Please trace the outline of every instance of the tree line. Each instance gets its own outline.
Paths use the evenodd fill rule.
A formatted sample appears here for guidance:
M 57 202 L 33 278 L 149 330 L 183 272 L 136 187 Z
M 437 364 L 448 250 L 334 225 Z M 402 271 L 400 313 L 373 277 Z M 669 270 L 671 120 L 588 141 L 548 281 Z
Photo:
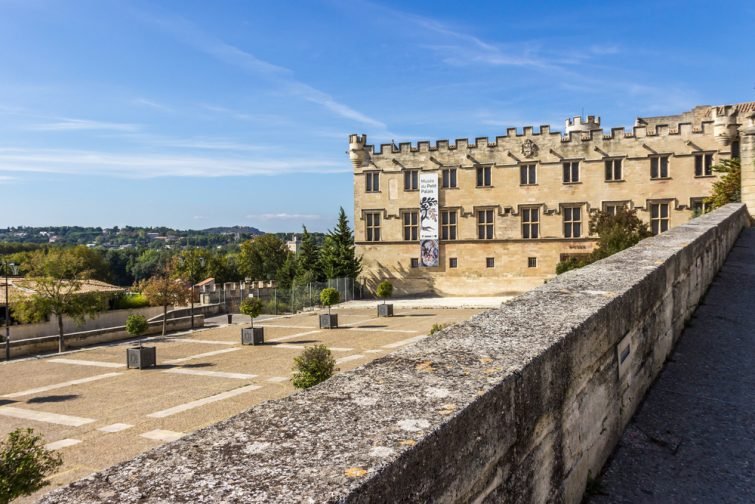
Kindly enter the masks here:
M 203 278 L 214 277 L 217 283 L 235 282 L 248 278 L 252 280 L 274 280 L 282 288 L 333 278 L 347 277 L 355 278 L 361 270 L 361 260 L 355 256 L 353 234 L 344 211 L 341 207 L 335 228 L 324 235 L 320 233 L 310 233 L 304 225 L 298 254 L 290 253 L 284 240 L 286 233 L 263 234 L 249 238 L 236 247 L 198 246 L 179 248 L 140 248 L 118 249 L 89 248 L 85 246 L 53 246 L 25 243 L 0 243 L 0 254 L 8 261 L 18 264 L 22 274 L 29 274 L 35 256 L 60 249 L 66 249 L 86 266 L 90 278 L 122 286 L 130 286 L 160 274 L 165 267 L 177 257 L 193 258 L 185 267 L 177 267 L 178 272 L 191 267 L 192 273 Z

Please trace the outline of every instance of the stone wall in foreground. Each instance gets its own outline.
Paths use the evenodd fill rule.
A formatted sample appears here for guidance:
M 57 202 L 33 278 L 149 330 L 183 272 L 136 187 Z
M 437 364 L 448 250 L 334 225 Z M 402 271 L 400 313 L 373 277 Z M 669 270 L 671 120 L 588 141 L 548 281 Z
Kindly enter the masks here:
M 730 205 L 591 266 L 564 275 L 507 303 L 500 309 L 489 311 L 302 393 L 272 401 L 49 494 L 43 502 L 417 502 L 579 502 L 589 474 L 597 474 L 651 382 L 659 372 L 674 343 L 749 218 L 744 205 Z

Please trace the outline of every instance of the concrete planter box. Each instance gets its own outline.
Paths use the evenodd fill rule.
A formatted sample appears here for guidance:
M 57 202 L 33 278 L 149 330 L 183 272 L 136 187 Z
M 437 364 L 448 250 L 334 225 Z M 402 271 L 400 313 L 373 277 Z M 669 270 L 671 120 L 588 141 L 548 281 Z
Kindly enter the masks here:
M 378 317 L 392 317 L 393 315 L 393 304 L 379 304 L 378 307 Z
M 135 347 L 127 349 L 127 368 L 131 368 L 142 369 L 156 366 L 156 347 L 145 347 Z
M 321 314 L 319 317 L 319 326 L 322 330 L 322 328 L 329 329 L 338 328 L 338 314 Z
M 261 327 L 257 328 L 245 328 L 241 329 L 241 339 L 242 345 L 260 345 L 264 344 L 264 328 Z

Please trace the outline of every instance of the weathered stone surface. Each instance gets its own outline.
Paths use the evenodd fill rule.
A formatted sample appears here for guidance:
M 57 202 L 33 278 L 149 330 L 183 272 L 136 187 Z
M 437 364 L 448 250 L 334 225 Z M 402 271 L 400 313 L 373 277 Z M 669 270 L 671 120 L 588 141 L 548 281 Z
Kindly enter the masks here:
M 625 431 L 608 467 L 602 475 L 599 490 L 589 499 L 590 504 L 639 503 L 752 503 L 755 492 L 755 370 L 752 363 L 755 352 L 755 320 L 752 309 L 755 304 L 755 229 L 748 229 L 741 234 L 725 263 L 687 327 L 660 375 Z
M 725 258 L 739 232 L 749 221 L 744 205 L 730 205 L 589 267 L 568 273 L 508 303 L 348 373 L 341 374 L 312 389 L 258 407 L 49 494 L 42 502 L 457 502 L 579 502 L 589 473 L 597 474 L 669 352 L 682 326 Z M 620 355 L 628 341 L 629 352 Z

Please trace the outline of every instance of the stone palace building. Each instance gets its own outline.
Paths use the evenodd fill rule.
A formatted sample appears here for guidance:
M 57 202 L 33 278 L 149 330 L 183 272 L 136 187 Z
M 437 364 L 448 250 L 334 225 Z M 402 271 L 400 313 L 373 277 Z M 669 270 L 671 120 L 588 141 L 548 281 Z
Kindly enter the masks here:
M 612 212 L 621 207 L 635 210 L 657 235 L 707 210 L 705 200 L 718 176 L 710 168 L 724 159 L 743 156 L 743 186 L 755 181 L 755 174 L 749 174 L 755 142 L 755 102 L 721 106 L 699 106 L 681 115 L 637 118 L 631 132 L 619 127 L 604 132 L 597 117 L 567 119 L 563 135 L 547 126 L 508 129 L 502 137 L 467 140 L 388 144 L 376 148 L 367 144 L 366 134 L 349 136 L 349 154 L 354 170 L 355 237 L 358 255 L 363 256 L 363 278 L 369 290 L 384 279 L 392 280 L 397 294 L 498 295 L 528 290 L 555 275 L 556 263 L 568 256 L 590 253 L 596 241 L 589 233 L 589 215 L 598 210 Z M 420 205 L 420 184 L 424 195 Z

